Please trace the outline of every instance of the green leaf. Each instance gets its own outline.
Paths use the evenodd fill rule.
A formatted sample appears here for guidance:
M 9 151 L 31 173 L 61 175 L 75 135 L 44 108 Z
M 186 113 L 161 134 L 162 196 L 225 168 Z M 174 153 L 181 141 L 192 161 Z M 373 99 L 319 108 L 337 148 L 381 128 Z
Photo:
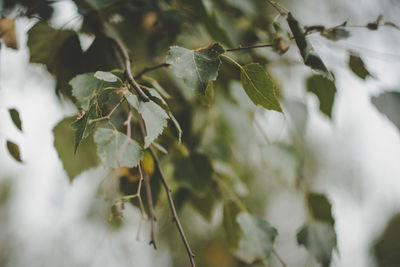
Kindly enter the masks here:
M 335 222 L 335 221 L 332 215 L 332 209 L 331 204 L 324 194 L 309 192 L 307 195 L 307 203 L 309 207 L 309 210 L 313 218 L 319 221 L 325 222 L 333 226 Z
M 242 213 L 238 215 L 236 220 L 243 234 L 242 238 L 240 239 L 238 248 L 237 252 L 237 256 L 248 263 L 251 263 L 257 260 L 265 260 L 269 258 L 272 251 L 275 239 L 278 234 L 277 230 L 273 227 L 265 220 L 251 215 L 247 213 Z
M 321 75 L 314 75 L 309 77 L 306 82 L 307 91 L 314 93 L 318 97 L 320 104 L 320 110 L 326 115 L 330 118 L 332 118 L 332 110 L 335 98 L 336 91 L 336 87 L 334 82 L 328 79 Z
M 99 155 L 103 162 L 106 166 L 111 168 L 126 167 L 133 167 L 137 166 L 139 162 L 143 157 L 143 152 L 141 146 L 137 142 L 133 140 L 129 137 L 115 130 L 103 128 L 99 128 L 94 135 L 94 139 L 97 144 L 97 150 Z
M 311 223 L 304 225 L 297 234 L 297 241 L 299 245 L 304 245 L 315 258 L 320 262 L 323 267 L 329 267 L 330 265 L 332 252 L 336 245 L 336 234 L 333 226 L 327 223 L 315 221 Z
M 144 121 L 146 129 L 146 135 L 144 139 L 144 147 L 147 148 L 163 131 L 163 130 L 167 125 L 167 120 L 169 117 L 168 115 L 159 105 L 152 101 L 144 102 L 138 99 L 138 97 L 127 90 L 124 90 L 124 93 L 127 100 L 141 115 Z
M 22 163 L 23 162 L 20 156 L 20 151 L 19 146 L 11 141 L 7 140 L 7 144 L 6 142 L 7 148 L 11 156 L 17 161 Z
M 324 64 L 321 58 L 316 54 L 311 45 L 306 38 L 305 34 L 303 30 L 298 21 L 294 18 L 290 12 L 288 13 L 287 20 L 288 24 L 291 31 L 298 47 L 305 64 L 306 65 L 317 71 L 319 71 L 330 80 L 333 80 L 332 74 L 328 70 Z
M 75 144 L 74 153 L 76 153 L 78 147 L 82 139 L 84 139 L 88 137 L 91 133 L 95 127 L 96 123 L 95 122 L 91 123 L 90 122 L 91 119 L 93 119 L 97 118 L 97 111 L 96 106 L 92 104 L 89 109 L 82 117 L 78 119 L 70 125 L 76 130 L 75 133 Z
M 398 92 L 393 91 L 389 92 L 385 92 L 377 96 L 372 97 L 371 101 L 374 106 L 382 113 L 400 130 L 400 93 Z
M 370 72 L 367 70 L 363 61 L 359 56 L 353 55 L 351 54 L 349 58 L 349 60 L 348 64 L 353 73 L 362 79 L 365 80 L 367 76 L 371 76 Z
M 96 146 L 92 136 L 86 139 L 81 143 L 80 148 L 78 152 L 74 154 L 73 148 L 75 144 L 75 141 L 73 129 L 70 127 L 75 117 L 68 117 L 60 121 L 53 129 L 54 141 L 54 145 L 65 170 L 71 181 L 78 175 L 85 170 L 89 169 L 98 165 L 100 161 L 97 155 Z
M 151 88 L 147 91 L 150 93 L 151 97 L 152 100 L 156 102 L 159 106 L 163 108 L 165 112 L 166 112 L 173 123 L 178 133 L 178 138 L 179 142 L 181 142 L 182 132 L 182 130 L 179 123 L 173 115 L 170 110 L 166 102 L 160 94 L 154 89 Z
M 8 110 L 11 118 L 15 126 L 22 132 L 22 124 L 18 110 L 14 108 Z
M 216 80 L 220 63 L 219 55 L 223 54 L 226 51 L 218 44 L 212 44 L 207 47 L 195 50 L 191 50 L 177 46 L 171 46 L 166 59 L 167 63 L 172 65 L 174 72 L 177 77 L 182 78 L 184 82 L 198 93 L 205 95 L 209 81 Z
M 400 266 L 400 254 L 398 253 L 400 248 L 400 214 L 395 214 L 390 220 L 387 225 L 384 231 L 381 235 L 376 241 L 373 247 L 373 249 L 378 265 L 384 267 L 396 266 Z
M 253 102 L 254 104 L 263 106 L 265 108 L 271 110 L 275 110 L 279 112 L 283 112 L 282 111 L 280 104 L 276 95 L 276 87 L 271 79 L 260 64 L 256 63 L 251 63 L 241 68 L 241 79 L 242 85 L 246 93 Z
M 28 40 L 27 44 L 30 52 L 30 62 L 45 64 L 49 72 L 56 77 L 57 81 L 56 91 L 61 93 L 68 97 L 72 97 L 71 93 L 71 89 L 68 83 L 76 74 L 84 72 L 86 62 L 83 59 L 83 54 L 77 34 L 71 30 L 58 30 L 51 27 L 46 23 L 42 22 L 37 22 L 28 32 Z
M 199 195 L 203 195 L 209 192 L 212 181 L 213 168 L 209 159 L 206 155 L 197 153 L 193 153 L 188 157 L 184 157 L 178 158 L 175 162 L 175 166 L 173 175 L 176 181 L 182 185 L 188 188 L 194 193 Z
M 97 71 L 94 75 L 97 79 L 108 82 L 117 82 L 118 78 L 112 73 L 111 72 Z
M 200 94 L 198 96 L 200 103 L 206 106 L 210 106 L 214 98 L 214 82 L 212 81 L 210 81 L 207 86 L 204 95 Z

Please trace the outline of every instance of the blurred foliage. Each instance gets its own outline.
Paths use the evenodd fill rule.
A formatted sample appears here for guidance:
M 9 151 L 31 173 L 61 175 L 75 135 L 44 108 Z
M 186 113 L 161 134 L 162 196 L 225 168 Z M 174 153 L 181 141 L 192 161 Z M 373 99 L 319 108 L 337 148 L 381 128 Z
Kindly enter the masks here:
M 315 94 L 318 98 L 321 112 L 332 119 L 336 90 L 334 76 L 308 40 L 308 34 L 315 32 L 332 41 L 350 38 L 350 33 L 346 28 L 346 23 L 330 28 L 318 25 L 303 27 L 298 19 L 281 5 L 263 0 L 244 1 L 236 0 L 74 0 L 82 23 L 78 30 L 56 29 L 50 24 L 54 1 L 6 1 L 2 2 L 2 16 L 11 18 L 0 21 L 0 32 L 6 47 L 17 48 L 13 15 L 30 17 L 36 22 L 28 32 L 28 44 L 31 63 L 44 64 L 56 80 L 55 91 L 62 101 L 73 102 L 77 109 L 77 116 L 65 118 L 53 128 L 55 148 L 71 181 L 82 172 L 98 165 L 101 159 L 104 166 L 116 169 L 119 194 L 110 206 L 109 223 L 117 229 L 123 227 L 124 202 L 129 202 L 149 215 L 155 206 L 157 223 L 163 230 L 157 231 L 156 239 L 170 250 L 175 266 L 188 266 L 185 250 L 170 222 L 171 216 L 168 203 L 174 201 L 198 261 L 202 266 L 270 266 L 273 255 L 279 257 L 274 248 L 280 232 L 266 220 L 265 204 L 279 185 L 301 192 L 309 217 L 297 234 L 297 243 L 306 247 L 322 266 L 329 266 L 337 242 L 331 204 L 326 195 L 310 191 L 313 185 L 305 178 L 307 150 L 304 146 L 304 136 L 307 128 L 308 108 L 304 102 L 291 99 L 291 91 L 281 87 L 270 71 L 273 59 L 282 64 L 289 61 L 286 50 L 297 45 L 296 53 L 311 70 L 319 73 L 308 76 L 303 87 L 305 92 Z M 289 116 L 295 131 L 288 140 L 272 143 L 255 120 L 260 114 Z M 396 118 L 398 92 L 386 92 L 372 99 L 373 104 L 399 127 Z M 363 79 L 371 75 L 360 57 L 351 55 L 348 63 L 350 70 Z M 19 146 L 7 140 L 7 149 L 17 161 L 21 161 Z M 16 127 L 22 131 L 22 123 L 17 109 L 9 109 L 10 115 Z M 79 37 L 83 34 L 92 37 L 93 41 L 87 50 L 83 51 Z M 204 220 L 211 229 L 206 235 L 194 220 Z M 172 199 L 166 199 L 170 191 L 161 192 L 165 181 L 171 189 Z M 364 27 L 378 29 L 381 24 L 379 19 Z M 148 181 L 151 196 L 144 190 Z M 144 98 L 138 92 L 138 88 L 143 91 Z M 281 14 L 276 18 L 276 9 Z

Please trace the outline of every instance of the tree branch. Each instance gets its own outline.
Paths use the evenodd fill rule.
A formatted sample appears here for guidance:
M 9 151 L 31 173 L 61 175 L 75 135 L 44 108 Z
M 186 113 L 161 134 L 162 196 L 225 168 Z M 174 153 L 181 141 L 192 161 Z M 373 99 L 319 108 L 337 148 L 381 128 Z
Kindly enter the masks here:
M 151 239 L 149 243 L 151 245 L 153 245 L 154 249 L 158 249 L 157 248 L 154 235 L 155 231 L 154 223 L 155 219 L 154 212 L 154 208 L 153 204 L 152 197 L 151 189 L 149 179 L 150 178 L 147 172 L 142 172 L 141 164 L 139 164 L 139 170 L 141 175 L 144 179 L 145 186 L 147 199 L 148 204 L 149 208 L 149 216 L 151 228 L 151 232 L 150 235 Z
M 137 75 L 133 78 L 138 79 L 143 75 L 148 72 L 161 68 L 165 67 L 169 67 L 171 65 L 167 63 L 161 63 L 163 64 L 159 64 L 151 67 L 147 67 L 145 68 L 137 74 Z
M 182 240 L 185 246 L 192 267 L 196 267 L 194 259 L 195 255 L 193 253 L 191 249 L 188 241 L 185 234 L 182 226 L 178 217 L 174 202 L 172 197 L 171 190 L 168 185 L 165 178 L 163 173 L 158 159 L 157 156 L 154 151 L 150 146 L 149 148 L 150 152 L 154 161 L 156 169 L 158 170 L 162 184 L 167 195 L 168 201 L 174 221 L 177 227 Z M 146 130 L 144 124 L 144 123 L 141 117 L 139 117 L 139 124 L 140 128 L 143 138 L 146 136 Z
M 129 56 L 127 51 L 121 41 L 115 38 L 105 34 L 106 37 L 112 41 L 113 41 L 121 55 L 123 59 L 124 63 L 125 73 L 127 77 L 127 79 L 129 83 L 135 90 L 140 97 L 144 102 L 148 102 L 150 100 L 146 94 L 143 91 L 139 85 L 134 78 L 131 71 L 131 64 Z

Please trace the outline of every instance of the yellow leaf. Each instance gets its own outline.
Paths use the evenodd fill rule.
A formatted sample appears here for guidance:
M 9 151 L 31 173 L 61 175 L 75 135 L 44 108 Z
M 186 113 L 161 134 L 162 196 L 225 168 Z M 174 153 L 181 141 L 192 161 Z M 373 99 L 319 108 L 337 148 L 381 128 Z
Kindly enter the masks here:
M 10 48 L 17 49 L 18 49 L 16 36 L 15 29 L 14 19 L 6 18 L 7 17 L 0 19 L 0 36 L 4 41 L 6 46 Z

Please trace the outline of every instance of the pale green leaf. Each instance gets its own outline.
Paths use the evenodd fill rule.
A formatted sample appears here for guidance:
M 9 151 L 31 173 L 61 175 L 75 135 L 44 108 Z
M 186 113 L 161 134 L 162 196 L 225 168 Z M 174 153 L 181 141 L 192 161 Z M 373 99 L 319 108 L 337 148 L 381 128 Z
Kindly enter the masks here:
M 93 76 L 97 78 L 97 79 L 108 82 L 117 82 L 118 79 L 117 76 L 110 72 L 98 71 Z
M 97 148 L 98 154 L 106 166 L 111 168 L 126 167 L 133 167 L 137 166 L 139 162 L 143 157 L 143 151 L 140 145 L 136 141 L 125 135 L 115 130 L 103 128 L 99 128 L 94 135 L 94 139 L 97 144 Z
M 6 145 L 9 152 L 12 157 L 17 161 L 22 163 L 23 162 L 20 155 L 20 150 L 18 145 L 11 141 L 7 140 L 7 141 Z
M 75 141 L 73 129 L 71 128 L 71 124 L 75 118 L 69 117 L 62 120 L 53 128 L 54 142 L 54 146 L 62 163 L 65 170 L 71 181 L 78 175 L 85 170 L 89 169 L 98 165 L 100 161 L 97 155 L 96 146 L 93 140 L 93 137 L 91 136 L 83 141 L 80 145 L 80 149 L 74 154 L 73 148 L 75 144 Z
M 141 115 L 144 121 L 145 126 L 146 130 L 146 135 L 144 139 L 144 143 L 145 149 L 162 133 L 164 129 L 167 125 L 167 121 L 169 117 L 168 115 L 159 105 L 152 101 L 146 102 L 140 101 L 137 96 L 133 94 L 127 90 L 125 90 L 124 93 L 127 100 Z
M 241 79 L 242 85 L 245 91 L 254 104 L 262 106 L 267 109 L 282 112 L 282 110 L 278 99 L 276 95 L 276 86 L 267 73 L 266 73 L 261 65 L 257 63 L 251 63 L 241 68 Z
M 237 253 L 238 257 L 248 263 L 251 263 L 257 260 L 265 260 L 269 258 L 272 251 L 275 239 L 278 234 L 277 230 L 273 227 L 265 220 L 251 215 L 247 213 L 242 213 L 238 215 L 236 220 L 243 234 L 239 242 Z
M 11 118 L 15 126 L 22 132 L 22 124 L 18 110 L 17 110 L 14 108 L 8 110 Z
M 324 222 L 314 221 L 314 222 L 304 225 L 297 234 L 297 241 L 299 245 L 304 245 L 311 254 L 320 262 L 323 267 L 329 267 L 330 265 L 332 252 L 336 245 L 336 234 L 334 229 L 332 225 Z
M 334 82 L 328 79 L 321 75 L 314 75 L 307 78 L 306 83 L 307 91 L 314 93 L 318 97 L 320 104 L 320 110 L 326 115 L 332 119 L 332 110 L 335 98 L 336 91 L 336 87 Z
M 77 105 L 84 110 L 87 111 L 90 103 L 95 94 L 99 92 L 102 88 L 103 82 L 95 77 L 93 73 L 84 73 L 86 74 L 81 74 L 74 77 L 69 83 L 73 87 L 72 92 L 73 96 L 77 99 Z
M 190 50 L 182 47 L 176 46 L 171 47 L 166 59 L 167 63 L 172 65 L 174 72 L 177 77 L 182 78 L 186 85 L 187 85 L 196 91 L 196 92 L 204 95 L 209 81 L 216 80 L 220 63 L 219 55 L 223 54 L 226 51 L 218 44 L 213 44 L 207 47 L 195 50 Z

